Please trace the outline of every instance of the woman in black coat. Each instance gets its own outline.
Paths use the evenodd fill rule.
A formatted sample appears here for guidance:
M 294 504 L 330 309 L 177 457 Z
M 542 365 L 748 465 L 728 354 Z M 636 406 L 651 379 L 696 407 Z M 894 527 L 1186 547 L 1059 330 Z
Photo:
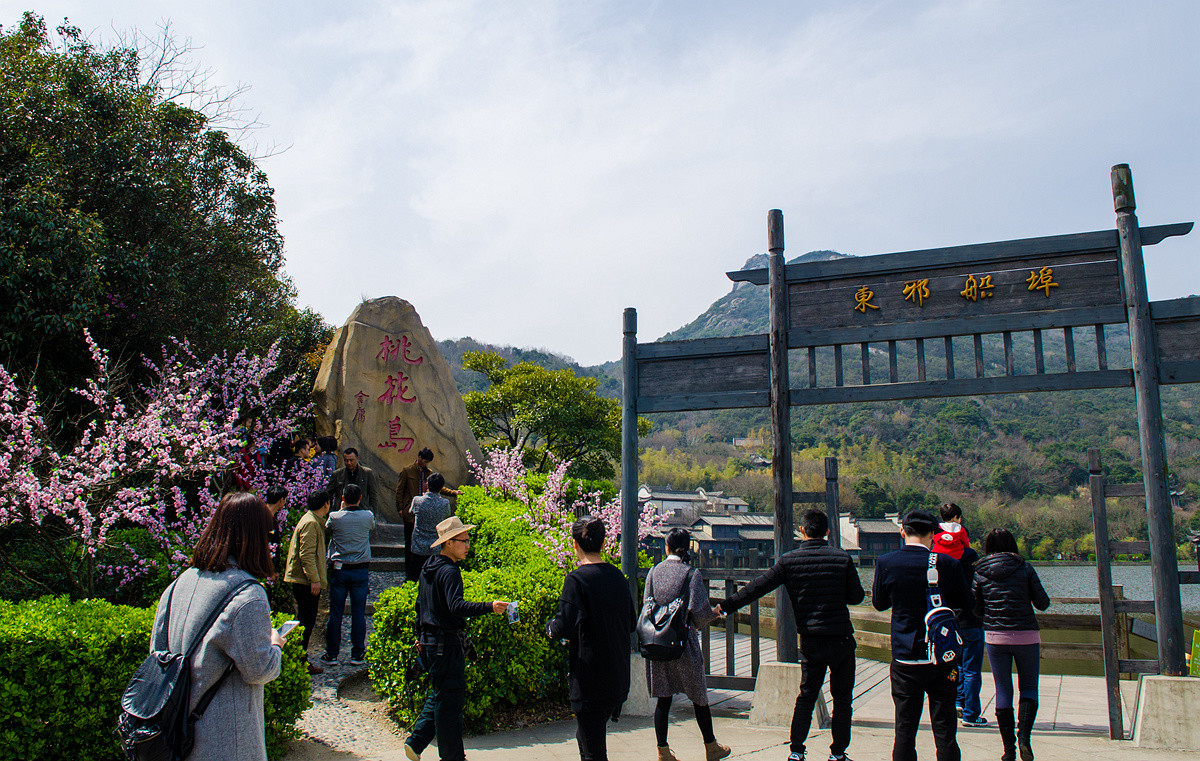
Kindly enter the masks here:
M 1004 747 L 1002 761 L 1015 761 L 1015 752 L 1019 748 L 1022 761 L 1033 761 L 1030 736 L 1037 710 L 1040 657 L 1040 635 L 1034 609 L 1047 610 L 1050 600 L 1032 566 L 1021 557 L 1012 534 L 1006 529 L 999 528 L 991 531 L 984 540 L 984 557 L 976 563 L 973 584 L 977 615 L 981 617 L 985 634 L 985 647 L 995 684 L 996 696 L 996 716 Z M 1018 675 L 1019 701 L 1014 733 L 1012 667 L 1015 661 Z
M 556 616 L 548 623 L 547 634 L 551 639 L 568 641 L 569 702 L 577 721 L 577 741 L 582 761 L 607 761 L 605 727 L 610 717 L 616 719 L 628 695 L 630 683 L 630 638 L 636 618 L 628 583 L 619 570 L 604 560 L 602 553 L 606 531 L 603 520 L 588 515 L 576 521 L 571 530 L 578 568 L 566 576 Z

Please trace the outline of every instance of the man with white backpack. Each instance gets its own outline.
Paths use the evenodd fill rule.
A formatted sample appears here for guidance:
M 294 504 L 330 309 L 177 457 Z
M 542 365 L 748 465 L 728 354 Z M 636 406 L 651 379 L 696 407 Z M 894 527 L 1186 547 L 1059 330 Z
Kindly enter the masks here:
M 926 694 L 930 704 L 929 710 L 938 761 L 960 761 L 961 754 L 956 738 L 957 724 L 956 703 L 959 660 L 962 650 L 952 609 L 970 609 L 974 602 L 957 561 L 948 555 L 930 552 L 938 522 L 927 510 L 914 509 L 902 518 L 903 548 L 878 558 L 873 584 L 872 604 L 879 611 L 891 609 L 891 689 L 895 706 L 895 733 L 892 761 L 917 761 L 915 738 Z

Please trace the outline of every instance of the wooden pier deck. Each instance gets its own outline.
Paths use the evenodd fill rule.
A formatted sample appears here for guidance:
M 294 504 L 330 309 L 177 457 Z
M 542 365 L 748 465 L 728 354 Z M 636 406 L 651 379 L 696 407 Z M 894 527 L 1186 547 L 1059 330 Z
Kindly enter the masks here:
M 1103 677 L 1042 674 L 1039 681 L 1039 708 L 1036 729 L 1108 735 L 1107 707 Z M 857 664 L 854 692 L 854 724 L 866 726 L 893 726 L 894 712 L 891 696 L 888 664 L 860 657 Z M 734 714 L 748 714 L 752 699 L 751 691 L 713 690 L 709 691 L 711 703 L 715 709 Z M 733 674 L 749 676 L 751 672 L 750 636 L 737 633 L 734 637 L 735 654 Z M 711 674 L 726 674 L 724 631 L 715 627 L 711 632 Z M 984 672 L 981 684 L 981 700 L 984 716 L 989 718 L 990 726 L 983 731 L 994 731 L 994 684 L 990 673 Z M 1122 682 L 1126 729 L 1132 726 L 1136 699 L 1137 682 Z M 776 660 L 774 639 L 760 638 L 760 659 L 764 663 Z M 829 696 L 827 683 L 823 693 L 828 704 Z M 928 726 L 927 711 L 921 721 Z

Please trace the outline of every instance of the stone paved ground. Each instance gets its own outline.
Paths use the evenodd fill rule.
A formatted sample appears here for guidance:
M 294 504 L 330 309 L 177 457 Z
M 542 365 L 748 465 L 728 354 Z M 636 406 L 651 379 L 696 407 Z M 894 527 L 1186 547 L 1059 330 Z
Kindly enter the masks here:
M 325 667 L 325 673 L 312 675 L 313 705 L 302 717 L 299 726 L 305 740 L 309 743 L 332 750 L 361 752 L 365 749 L 384 750 L 398 748 L 402 741 L 400 732 L 384 713 L 379 703 L 375 701 L 367 683 L 365 667 L 351 667 L 346 662 L 349 656 L 349 618 L 347 614 L 343 627 L 340 663 L 337 667 Z M 404 574 L 400 572 L 381 572 L 371 571 L 368 601 L 369 611 L 384 589 L 404 582 Z M 324 627 L 327 611 L 323 608 L 310 644 L 310 657 L 319 658 L 324 648 Z M 368 614 L 367 623 L 368 637 L 372 628 L 372 620 Z
M 349 651 L 349 625 L 343 627 L 342 664 L 313 677 L 313 704 L 300 720 L 302 738 L 292 743 L 286 761 L 404 761 L 403 730 L 396 727 L 370 689 L 363 668 L 354 669 L 344 663 Z M 524 729 L 467 738 L 468 754 L 474 761 L 512 759 L 519 761 L 572 761 L 578 757 L 573 721 L 561 721 Z M 1127 742 L 1113 742 L 1093 732 L 1048 727 L 1034 735 L 1038 761 L 1079 761 L 1083 758 L 1125 761 L 1196 761 L 1195 752 L 1143 750 Z M 733 758 L 757 761 L 785 761 L 788 754 L 786 728 L 751 727 L 746 719 L 746 698 L 740 695 L 713 706 L 718 737 L 734 749 Z M 649 717 L 624 717 L 618 724 L 609 724 L 609 756 L 615 761 L 654 760 L 654 732 Z M 892 730 L 887 721 L 874 722 L 871 717 L 854 727 L 850 755 L 857 760 L 890 758 Z M 671 743 L 681 761 L 701 761 L 703 752 L 690 708 L 677 704 L 672 713 Z M 981 761 L 998 758 L 1000 746 L 995 728 L 959 729 L 959 740 L 965 761 Z M 369 603 L 373 603 L 385 588 L 403 581 L 403 573 L 372 571 Z M 825 759 L 829 740 L 829 730 L 815 731 L 809 743 L 809 759 Z M 918 751 L 921 758 L 933 759 L 934 750 L 926 721 L 918 738 Z M 311 644 L 311 654 L 319 657 L 324 645 L 322 613 Z M 436 747 L 425 752 L 426 761 L 437 761 Z

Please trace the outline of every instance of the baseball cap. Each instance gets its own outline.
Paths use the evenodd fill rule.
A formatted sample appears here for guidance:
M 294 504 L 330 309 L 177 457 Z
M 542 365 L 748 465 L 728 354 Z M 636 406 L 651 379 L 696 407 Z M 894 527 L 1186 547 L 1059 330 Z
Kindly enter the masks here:
M 938 528 L 938 522 L 931 513 L 923 509 L 918 508 L 910 511 L 902 518 L 902 526 L 912 528 L 922 535 L 932 533 Z

